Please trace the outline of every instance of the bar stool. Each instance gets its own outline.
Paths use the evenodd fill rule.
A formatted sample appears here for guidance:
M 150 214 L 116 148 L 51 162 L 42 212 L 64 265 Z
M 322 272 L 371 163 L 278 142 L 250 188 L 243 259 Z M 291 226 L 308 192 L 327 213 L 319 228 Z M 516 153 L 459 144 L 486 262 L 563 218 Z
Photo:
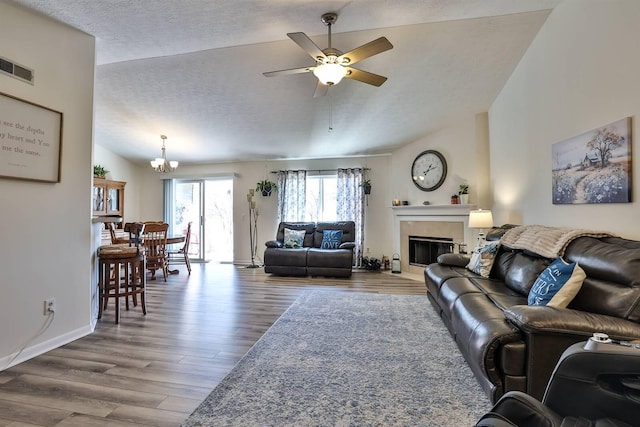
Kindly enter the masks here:
M 119 324 L 120 312 L 120 297 L 125 297 L 126 310 L 129 310 L 129 297 L 132 296 L 133 306 L 137 306 L 137 296 L 140 295 L 140 304 L 143 312 L 146 316 L 145 288 L 146 282 L 144 253 L 137 248 L 126 245 L 106 245 L 99 248 L 98 258 L 99 258 L 98 280 L 99 294 L 99 304 L 98 319 L 102 318 L 102 312 L 106 309 L 109 298 L 113 297 L 115 301 L 115 323 Z
M 132 223 L 129 230 L 130 236 L 130 244 L 105 245 L 98 248 L 98 282 L 99 304 L 98 319 L 102 318 L 102 313 L 106 308 L 110 297 L 115 298 L 115 323 L 119 324 L 120 312 L 120 297 L 125 297 L 126 310 L 129 310 L 129 297 L 132 297 L 133 305 L 137 307 L 137 298 L 139 294 L 142 311 L 146 316 L 146 303 L 145 299 L 146 287 L 146 278 L 145 274 L 146 264 L 144 252 L 139 248 L 140 234 L 144 227 L 143 224 Z

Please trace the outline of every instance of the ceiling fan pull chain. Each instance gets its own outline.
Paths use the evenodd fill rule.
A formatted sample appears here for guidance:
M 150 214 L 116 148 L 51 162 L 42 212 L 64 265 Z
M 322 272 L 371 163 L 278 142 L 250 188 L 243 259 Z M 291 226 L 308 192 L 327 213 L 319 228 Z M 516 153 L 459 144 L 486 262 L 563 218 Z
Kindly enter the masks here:
M 333 129 L 332 126 L 332 100 L 331 91 L 328 91 L 329 105 L 329 125 L 328 132 L 331 133 Z

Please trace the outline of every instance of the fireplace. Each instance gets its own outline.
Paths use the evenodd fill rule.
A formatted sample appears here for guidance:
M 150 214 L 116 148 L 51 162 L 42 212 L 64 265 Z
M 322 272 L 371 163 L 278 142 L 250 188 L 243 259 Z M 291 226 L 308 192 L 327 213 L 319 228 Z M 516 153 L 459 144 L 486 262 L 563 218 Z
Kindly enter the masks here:
M 448 239 L 446 244 L 452 244 L 455 252 L 458 244 L 471 242 L 473 237 L 468 228 L 468 222 L 469 210 L 474 206 L 466 205 L 411 205 L 392 207 L 394 214 L 394 253 L 400 254 L 401 266 L 401 272 L 418 275 L 422 278 L 424 271 L 423 263 L 416 265 L 409 262 L 409 236 L 435 236 Z
M 454 243 L 453 238 L 408 235 L 408 243 L 409 265 L 424 267 L 429 264 L 436 262 L 439 255 L 446 253 L 452 253 L 454 248 Z

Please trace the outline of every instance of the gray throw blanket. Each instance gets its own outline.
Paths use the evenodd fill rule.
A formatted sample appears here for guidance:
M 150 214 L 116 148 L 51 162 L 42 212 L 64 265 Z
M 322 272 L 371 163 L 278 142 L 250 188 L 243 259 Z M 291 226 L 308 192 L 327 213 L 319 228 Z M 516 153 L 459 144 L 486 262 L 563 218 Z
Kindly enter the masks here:
M 550 227 L 539 225 L 526 225 L 507 230 L 499 242 L 513 249 L 520 249 L 527 250 L 547 258 L 556 258 L 562 256 L 566 248 L 574 239 L 585 236 L 598 238 L 613 236 L 609 233 L 591 230 Z

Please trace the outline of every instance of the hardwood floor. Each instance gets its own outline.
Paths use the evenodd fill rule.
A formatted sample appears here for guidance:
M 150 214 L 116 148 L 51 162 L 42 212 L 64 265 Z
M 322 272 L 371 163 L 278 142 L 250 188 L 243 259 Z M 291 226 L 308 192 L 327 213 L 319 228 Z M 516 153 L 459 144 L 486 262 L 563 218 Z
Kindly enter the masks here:
M 0 373 L 0 427 L 53 426 L 178 426 L 206 397 L 235 364 L 301 293 L 308 290 L 349 291 L 401 294 L 426 294 L 425 282 L 393 274 L 361 272 L 354 273 L 350 279 L 277 277 L 265 274 L 263 270 L 215 264 L 194 264 L 191 276 L 186 275 L 186 267 L 180 266 L 180 275 L 171 275 L 166 283 L 162 280 L 147 282 L 147 315 L 143 316 L 139 306 L 127 311 L 122 308 L 120 324 L 115 326 L 112 301 L 92 334 Z

